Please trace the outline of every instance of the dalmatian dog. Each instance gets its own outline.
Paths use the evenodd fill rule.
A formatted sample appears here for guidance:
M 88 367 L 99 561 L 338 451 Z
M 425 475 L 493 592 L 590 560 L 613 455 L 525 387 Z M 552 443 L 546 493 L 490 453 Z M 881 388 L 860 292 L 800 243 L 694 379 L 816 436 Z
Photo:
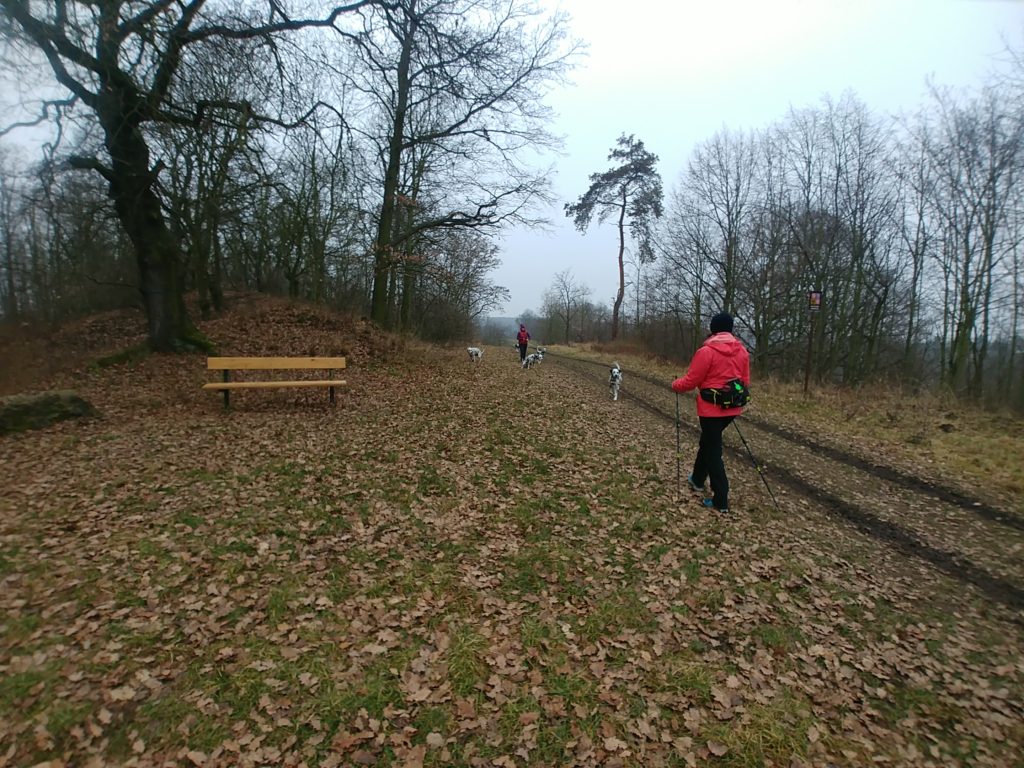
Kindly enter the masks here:
M 470 360 L 475 363 L 479 362 L 481 359 L 483 354 L 483 350 L 477 347 L 468 347 L 467 350 Z
M 623 376 L 621 368 L 617 362 L 615 362 L 610 370 L 609 379 L 609 388 L 613 401 L 617 401 L 621 384 L 622 386 Z
M 523 360 L 522 369 L 531 368 L 536 365 L 538 365 L 542 362 L 544 354 L 544 348 L 538 348 L 536 352 L 530 354 Z

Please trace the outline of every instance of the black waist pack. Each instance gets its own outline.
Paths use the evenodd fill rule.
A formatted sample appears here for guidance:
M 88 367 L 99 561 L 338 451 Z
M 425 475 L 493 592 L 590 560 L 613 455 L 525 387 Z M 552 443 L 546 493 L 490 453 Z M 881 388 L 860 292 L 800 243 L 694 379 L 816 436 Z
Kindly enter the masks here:
M 724 386 L 716 388 L 705 388 L 700 390 L 701 398 L 722 408 L 746 407 L 750 400 L 750 392 L 740 379 L 734 379 L 727 382 Z

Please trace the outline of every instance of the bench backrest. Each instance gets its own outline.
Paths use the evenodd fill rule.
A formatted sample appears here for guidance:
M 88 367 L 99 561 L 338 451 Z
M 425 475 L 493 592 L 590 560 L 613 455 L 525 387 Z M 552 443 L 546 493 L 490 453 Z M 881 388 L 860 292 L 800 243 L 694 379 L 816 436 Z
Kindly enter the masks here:
M 346 367 L 346 357 L 209 357 L 207 361 L 208 370 L 275 370 L 298 369 L 342 369 Z

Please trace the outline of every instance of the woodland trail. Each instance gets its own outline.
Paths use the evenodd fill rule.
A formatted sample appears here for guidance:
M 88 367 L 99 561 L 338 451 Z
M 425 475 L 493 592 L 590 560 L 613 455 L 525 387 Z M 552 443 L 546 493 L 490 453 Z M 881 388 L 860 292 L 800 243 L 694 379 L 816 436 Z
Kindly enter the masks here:
M 734 472 L 754 469 L 750 459 L 756 459 L 768 483 L 780 484 L 791 494 L 783 514 L 802 515 L 809 504 L 843 524 L 850 525 L 912 557 L 923 560 L 954 579 L 973 585 L 992 599 L 1018 611 L 1024 610 L 1024 519 L 1016 513 L 964 495 L 961 491 L 928 481 L 763 420 L 751 409 L 725 437 Z M 673 425 L 675 421 L 673 394 L 664 383 L 638 372 L 627 371 L 631 385 L 624 397 Z M 580 375 L 600 382 L 606 373 L 604 365 L 580 359 L 548 355 L 555 363 L 568 366 Z M 691 396 L 683 397 L 681 424 L 691 444 L 698 433 Z M 740 429 L 751 434 L 746 446 L 738 436 Z M 756 456 L 748 451 L 751 439 L 758 447 Z M 693 452 L 691 448 L 683 465 L 689 467 Z

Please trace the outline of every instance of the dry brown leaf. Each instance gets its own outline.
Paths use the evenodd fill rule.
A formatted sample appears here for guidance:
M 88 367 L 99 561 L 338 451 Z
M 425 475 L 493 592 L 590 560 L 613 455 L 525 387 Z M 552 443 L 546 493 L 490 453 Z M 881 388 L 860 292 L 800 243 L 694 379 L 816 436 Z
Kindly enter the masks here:
M 618 751 L 626 749 L 628 745 L 623 741 L 614 737 L 606 737 L 603 742 L 604 747 L 607 751 L 612 752 Z
M 729 750 L 726 745 L 716 742 L 708 741 L 706 746 L 710 753 L 718 757 L 724 756 Z

